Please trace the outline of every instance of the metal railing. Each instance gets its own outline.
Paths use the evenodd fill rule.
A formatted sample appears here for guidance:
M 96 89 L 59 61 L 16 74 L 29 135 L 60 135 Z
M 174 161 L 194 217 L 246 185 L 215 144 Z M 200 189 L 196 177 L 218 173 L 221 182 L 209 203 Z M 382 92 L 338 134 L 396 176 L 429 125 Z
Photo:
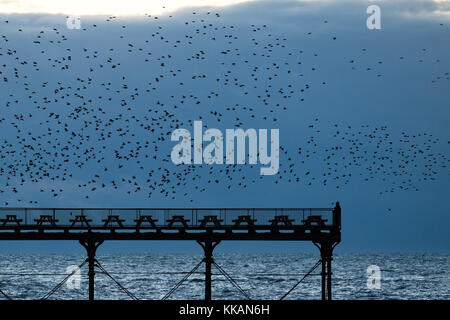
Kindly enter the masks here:
M 155 227 L 183 226 L 192 228 L 210 226 L 222 227 L 239 225 L 248 226 L 250 220 L 253 226 L 269 226 L 275 224 L 279 226 L 295 226 L 314 225 L 329 226 L 333 225 L 333 208 L 194 208 L 190 209 L 178 208 L 0 208 L 0 227 L 48 226 L 61 227 L 105 227 L 110 226 L 127 228 L 134 227 L 140 222 L 141 227 L 157 226 Z

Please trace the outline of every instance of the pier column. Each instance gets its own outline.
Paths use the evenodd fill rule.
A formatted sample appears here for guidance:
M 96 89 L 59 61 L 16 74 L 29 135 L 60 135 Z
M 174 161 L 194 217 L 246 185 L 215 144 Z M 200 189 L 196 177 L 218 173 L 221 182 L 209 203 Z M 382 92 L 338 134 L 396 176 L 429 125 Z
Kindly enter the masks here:
M 313 243 L 318 247 L 320 251 L 321 257 L 321 264 L 322 268 L 321 273 L 321 300 L 332 300 L 332 255 L 334 247 L 333 243 L 329 241 L 324 241 L 319 243 Z
M 103 240 L 96 240 L 90 239 L 88 240 L 79 240 L 80 244 L 86 249 L 87 253 L 88 267 L 89 289 L 89 301 L 93 301 L 94 299 L 94 295 L 95 281 L 94 283 L 95 272 L 94 268 L 95 264 L 95 257 L 97 248 L 103 243 Z
M 211 274 L 212 256 L 213 250 L 211 241 L 206 241 L 205 244 L 204 250 L 205 256 L 205 300 L 209 302 L 212 298 L 211 285 Z
M 322 300 L 326 300 L 326 280 L 327 276 L 326 271 L 327 259 L 325 255 L 324 256 L 324 251 L 321 246 L 320 250 L 321 252 L 321 264 L 322 268 L 321 273 L 321 298 Z
M 330 249 L 329 252 L 327 259 L 327 290 L 328 300 L 332 300 L 332 269 L 331 265 L 332 261 L 332 249 Z
M 211 285 L 212 281 L 211 276 L 211 268 L 213 261 L 213 251 L 216 246 L 221 242 L 219 241 L 214 242 L 210 240 L 206 240 L 204 241 L 197 241 L 202 247 L 204 251 L 204 257 L 203 261 L 205 262 L 205 300 L 207 301 L 211 301 L 212 299 L 212 294 Z

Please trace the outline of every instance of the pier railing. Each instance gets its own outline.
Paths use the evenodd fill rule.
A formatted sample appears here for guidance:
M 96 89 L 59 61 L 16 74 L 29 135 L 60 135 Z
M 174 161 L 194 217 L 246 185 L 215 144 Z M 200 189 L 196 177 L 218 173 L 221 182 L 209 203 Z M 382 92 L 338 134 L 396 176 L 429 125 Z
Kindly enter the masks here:
M 52 227 L 79 227 L 83 228 L 90 227 L 113 227 L 132 228 L 139 226 L 143 228 L 156 227 L 184 227 L 189 228 L 218 227 L 273 226 L 283 227 L 308 226 L 314 226 L 329 227 L 335 225 L 339 222 L 334 220 L 334 208 L 230 208 L 197 208 L 193 209 L 173 208 L 0 208 L 0 228 L 33 226 Z

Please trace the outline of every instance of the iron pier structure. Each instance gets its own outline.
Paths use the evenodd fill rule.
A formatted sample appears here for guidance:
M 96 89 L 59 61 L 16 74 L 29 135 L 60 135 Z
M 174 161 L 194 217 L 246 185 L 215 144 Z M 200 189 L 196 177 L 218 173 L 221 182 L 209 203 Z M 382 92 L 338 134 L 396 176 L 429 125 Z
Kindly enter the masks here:
M 341 240 L 341 208 L 338 201 L 334 208 L 191 208 L 187 209 L 175 208 L 0 208 L 0 240 L 70 240 L 77 241 L 86 249 L 87 258 L 79 267 L 88 264 L 89 292 L 89 300 L 94 300 L 95 278 L 95 269 L 99 268 L 108 275 L 132 298 L 137 298 L 111 277 L 96 259 L 96 251 L 104 241 L 115 240 L 176 240 L 195 241 L 203 248 L 204 257 L 200 263 L 177 284 L 163 299 L 167 299 L 184 281 L 204 263 L 205 286 L 204 293 L 205 300 L 212 300 L 211 279 L 211 270 L 213 265 L 249 299 L 248 295 L 214 260 L 212 251 L 223 241 L 240 241 L 247 240 L 270 241 L 310 241 L 319 249 L 320 257 L 316 265 L 287 293 L 281 298 L 284 299 L 308 275 L 321 265 L 321 300 L 332 300 L 332 260 L 333 250 Z M 48 298 L 74 273 L 72 273 L 43 298 Z M 0 288 L 0 293 L 6 296 Z

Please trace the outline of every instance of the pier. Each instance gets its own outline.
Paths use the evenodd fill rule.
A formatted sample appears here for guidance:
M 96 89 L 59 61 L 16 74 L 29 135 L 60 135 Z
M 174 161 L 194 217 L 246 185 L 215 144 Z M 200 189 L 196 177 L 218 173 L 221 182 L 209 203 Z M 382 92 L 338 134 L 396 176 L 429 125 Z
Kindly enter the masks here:
M 285 298 L 308 276 L 317 268 L 321 267 L 321 300 L 332 300 L 332 264 L 333 250 L 341 240 L 341 207 L 337 201 L 335 208 L 173 208 L 0 208 L 0 240 L 67 240 L 78 241 L 86 250 L 87 258 L 78 268 L 88 265 L 89 291 L 89 300 L 95 300 L 95 269 L 99 269 L 113 280 L 131 299 L 138 299 L 107 272 L 96 258 L 96 251 L 105 241 L 116 240 L 172 240 L 195 241 L 203 248 L 204 257 L 195 268 L 185 275 L 162 299 L 166 299 L 203 264 L 205 277 L 204 298 L 208 301 L 213 299 L 211 271 L 214 265 L 247 299 L 251 298 L 231 276 L 214 261 L 213 251 L 222 241 L 310 241 L 319 249 L 319 261 L 281 299 Z M 70 274 L 43 298 L 48 299 L 71 276 Z

